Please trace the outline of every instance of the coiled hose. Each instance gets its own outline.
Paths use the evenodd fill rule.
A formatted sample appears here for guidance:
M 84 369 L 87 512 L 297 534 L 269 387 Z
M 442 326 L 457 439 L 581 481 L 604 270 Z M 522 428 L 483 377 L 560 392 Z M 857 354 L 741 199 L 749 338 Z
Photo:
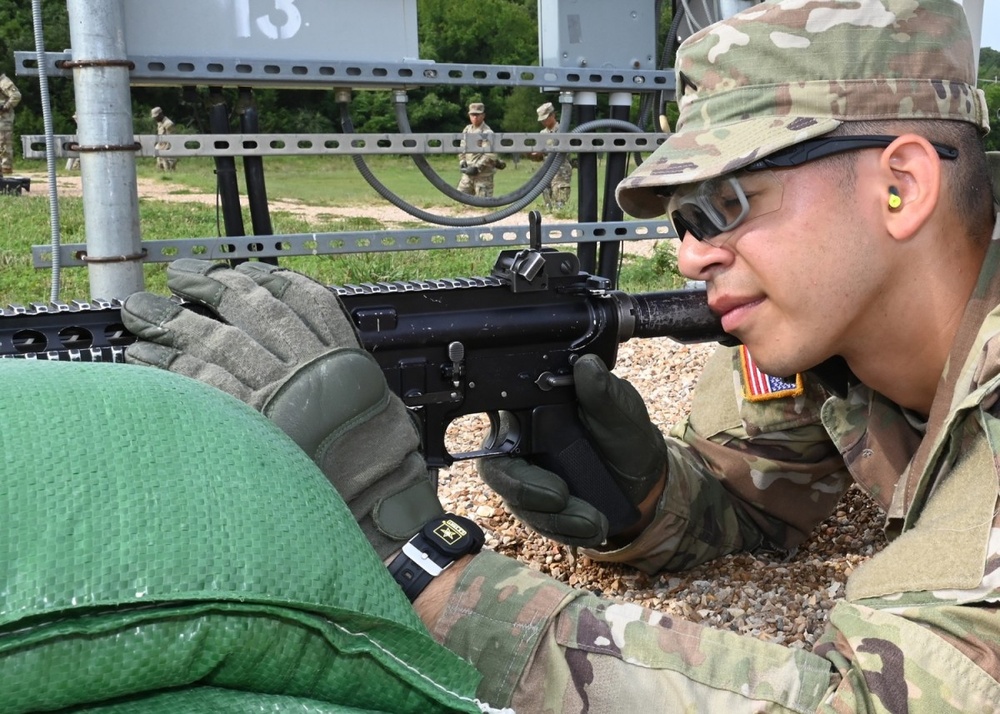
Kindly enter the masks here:
M 360 154 L 354 154 L 352 159 L 356 167 L 369 185 L 381 196 L 392 204 L 410 215 L 427 222 L 454 227 L 471 227 L 496 222 L 517 213 L 537 198 L 555 175 L 562 163 L 554 160 L 534 187 L 523 196 L 504 209 L 476 217 L 452 217 L 429 213 L 409 203 L 394 193 L 378 180 Z M 639 127 L 629 122 L 611 119 L 590 121 L 575 128 L 569 133 L 582 133 L 601 127 L 615 128 L 636 133 L 643 133 Z M 353 124 L 349 113 L 348 102 L 340 100 L 341 122 L 344 134 L 354 133 Z M 564 161 L 567 156 L 558 154 Z
M 524 197 L 542 181 L 552 164 L 558 162 L 559 166 L 566 160 L 565 154 L 552 153 L 545 158 L 542 164 L 524 185 L 512 192 L 498 197 L 483 197 L 466 194 L 458 190 L 440 176 L 422 155 L 413 155 L 413 162 L 425 177 L 440 191 L 450 198 L 471 206 L 489 208 L 507 205 Z M 402 133 L 411 133 L 406 108 L 405 93 L 397 92 L 395 105 L 396 109 L 397 125 Z M 559 132 L 564 133 L 568 131 L 571 123 L 572 101 L 562 102 L 560 117 Z

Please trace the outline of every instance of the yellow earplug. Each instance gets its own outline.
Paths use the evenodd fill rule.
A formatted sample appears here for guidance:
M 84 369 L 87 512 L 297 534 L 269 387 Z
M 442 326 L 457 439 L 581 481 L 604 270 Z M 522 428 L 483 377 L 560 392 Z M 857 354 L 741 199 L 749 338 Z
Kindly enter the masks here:
M 890 209 L 897 209 L 901 207 L 902 201 L 897 188 L 894 186 L 889 186 L 889 194 L 888 204 Z

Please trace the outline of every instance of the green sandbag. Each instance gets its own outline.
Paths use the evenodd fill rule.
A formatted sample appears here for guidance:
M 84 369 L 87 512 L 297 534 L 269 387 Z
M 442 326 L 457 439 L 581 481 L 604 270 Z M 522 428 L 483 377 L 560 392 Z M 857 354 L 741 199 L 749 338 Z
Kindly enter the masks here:
M 245 404 L 203 384 L 159 370 L 121 365 L 2 360 L 0 364 L 0 444 L 4 457 L 0 497 L 0 712 L 22 712 L 101 704 L 94 711 L 162 711 L 171 711 L 170 697 L 211 697 L 204 711 L 304 711 L 479 712 L 473 698 L 479 676 L 469 665 L 434 642 L 363 536 L 345 505 L 312 461 L 277 428 Z

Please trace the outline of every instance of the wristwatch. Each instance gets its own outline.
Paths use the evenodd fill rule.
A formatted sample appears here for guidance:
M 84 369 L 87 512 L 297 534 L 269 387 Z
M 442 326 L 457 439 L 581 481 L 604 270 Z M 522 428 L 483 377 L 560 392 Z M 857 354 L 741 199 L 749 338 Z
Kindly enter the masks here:
M 412 603 L 431 581 L 464 555 L 478 553 L 484 544 L 485 537 L 481 528 L 469 519 L 451 513 L 429 520 L 403 547 L 401 553 L 389 564 L 389 571 Z

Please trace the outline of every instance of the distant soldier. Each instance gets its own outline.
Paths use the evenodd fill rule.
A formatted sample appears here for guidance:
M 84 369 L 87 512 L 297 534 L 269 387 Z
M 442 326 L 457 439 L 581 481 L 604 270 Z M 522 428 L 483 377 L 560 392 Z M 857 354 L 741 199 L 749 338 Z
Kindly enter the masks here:
M 570 158 L 564 154 L 560 159 L 559 169 L 549 184 L 544 190 L 542 196 L 547 209 L 561 209 L 568 201 L 571 193 L 572 173 L 572 164 Z M 547 102 L 536 109 L 538 120 L 543 126 L 539 133 L 556 133 L 559 122 L 552 102 Z M 528 155 L 532 161 L 542 161 L 547 155 L 542 152 L 534 152 Z M 553 144 L 549 140 L 548 145 Z
M 504 166 L 495 153 L 467 151 L 459 155 L 462 176 L 457 190 L 467 194 L 483 197 L 493 197 L 495 170 Z M 483 103 L 476 102 L 469 105 L 468 112 L 470 122 L 463 131 L 464 134 L 493 134 L 492 129 L 485 123 L 485 108 Z M 473 139 L 474 146 L 483 146 L 485 141 Z M 470 149 L 467 138 L 463 140 L 463 149 Z
M 80 160 L 78 156 L 72 156 L 67 159 L 66 164 L 66 170 L 71 171 L 80 169 Z M 72 116 L 75 125 L 78 123 L 77 113 L 74 112 Z M 77 141 L 78 144 L 78 138 Z
M 0 72 L 0 176 L 13 174 L 13 127 L 15 115 L 14 109 L 20 104 L 21 94 L 13 82 L 4 74 Z
M 157 122 L 157 136 L 173 134 L 174 124 L 164 113 L 161 107 L 154 107 L 151 111 L 151 117 Z M 157 168 L 164 171 L 174 171 L 177 163 L 177 158 L 166 157 L 157 155 L 156 162 Z M 169 148 L 169 142 L 158 142 L 155 146 L 158 152 Z

